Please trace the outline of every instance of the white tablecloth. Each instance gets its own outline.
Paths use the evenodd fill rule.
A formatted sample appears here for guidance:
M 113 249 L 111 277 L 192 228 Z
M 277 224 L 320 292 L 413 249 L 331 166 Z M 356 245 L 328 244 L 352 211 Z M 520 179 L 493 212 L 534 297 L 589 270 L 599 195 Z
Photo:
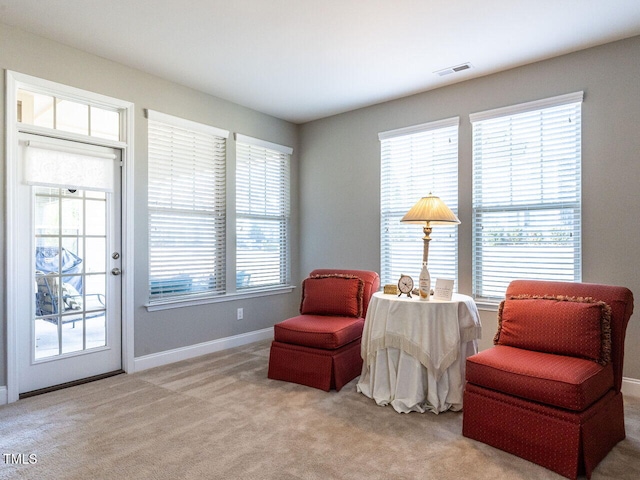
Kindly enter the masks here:
M 369 305 L 362 338 L 361 354 L 364 361 L 362 373 L 357 386 L 358 391 L 375 400 L 378 405 L 392 405 L 396 411 L 406 413 L 413 411 L 438 413 L 448 410 L 461 410 L 464 384 L 466 357 L 477 352 L 477 340 L 481 335 L 481 326 L 477 307 L 471 297 L 455 293 L 450 301 L 421 301 L 417 298 L 399 297 L 376 292 L 372 297 Z

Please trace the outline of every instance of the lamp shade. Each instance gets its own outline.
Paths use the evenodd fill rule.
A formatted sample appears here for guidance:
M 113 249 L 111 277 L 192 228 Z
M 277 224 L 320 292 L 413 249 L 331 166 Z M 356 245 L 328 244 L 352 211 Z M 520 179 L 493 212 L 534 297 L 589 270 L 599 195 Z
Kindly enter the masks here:
M 408 223 L 423 224 L 426 222 L 430 225 L 438 224 L 439 225 L 452 225 L 461 223 L 457 217 L 439 197 L 430 194 L 420 199 L 404 216 L 400 222 Z

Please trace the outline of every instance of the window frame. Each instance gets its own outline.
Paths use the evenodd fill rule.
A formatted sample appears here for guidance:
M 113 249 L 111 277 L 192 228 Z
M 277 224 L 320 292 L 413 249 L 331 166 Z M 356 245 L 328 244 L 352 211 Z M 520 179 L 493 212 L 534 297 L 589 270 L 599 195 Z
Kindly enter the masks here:
M 291 260 L 289 255 L 289 271 L 288 275 L 289 283 L 274 287 L 235 290 L 235 282 L 231 283 L 236 278 L 235 271 L 236 252 L 235 233 L 236 218 L 234 214 L 235 202 L 235 161 L 234 148 L 237 147 L 237 142 L 229 142 L 230 133 L 225 130 L 214 127 L 209 127 L 219 131 L 228 133 L 226 140 L 227 145 L 226 152 L 227 171 L 225 188 L 226 192 L 226 252 L 225 259 L 226 269 L 225 273 L 226 285 L 226 291 L 222 294 L 194 294 L 154 300 L 148 297 L 148 301 L 144 305 L 148 312 L 152 312 L 192 306 L 197 306 L 243 299 L 256 298 L 289 293 L 295 289 L 290 283 L 291 271 Z M 183 122 L 187 125 L 204 125 L 195 122 L 170 115 L 155 112 L 161 119 L 163 115 Z M 283 147 L 275 143 L 254 139 L 257 142 L 270 147 L 276 146 L 287 149 L 290 156 L 293 150 L 288 147 Z M 240 134 L 235 134 L 234 137 L 249 138 Z M 145 110 L 145 115 L 149 115 L 150 110 Z M 291 247 L 291 242 L 289 237 L 289 250 Z M 291 194 L 291 183 L 289 187 Z
M 226 217 L 227 213 L 226 198 L 226 151 L 229 131 L 147 109 L 148 129 L 148 166 L 147 202 L 148 234 L 148 307 L 189 303 L 226 294 Z M 209 227 L 219 233 L 212 240 L 214 246 L 209 245 L 209 255 L 215 256 L 213 271 L 209 273 L 210 284 L 201 291 L 192 291 L 193 285 L 185 286 L 176 285 L 177 291 L 154 294 L 153 289 L 154 250 L 152 244 L 154 237 L 152 230 L 155 223 L 154 217 L 163 216 L 174 219 L 173 226 L 168 233 L 171 237 L 176 235 L 175 219 L 188 224 L 187 218 L 197 219 L 207 218 Z M 194 173 L 191 179 L 194 188 L 198 188 L 201 202 L 186 207 L 180 199 L 189 190 L 185 187 L 177 188 L 163 186 L 160 180 L 153 184 L 151 170 L 155 167 L 168 171 L 186 174 L 198 164 L 202 164 L 201 152 L 195 149 L 203 147 L 203 142 L 212 142 L 206 148 L 211 148 L 212 158 L 205 158 L 211 161 L 209 174 L 215 184 L 197 187 L 198 176 Z M 168 129 L 169 135 L 162 140 L 173 142 L 180 147 L 179 142 L 187 139 L 186 135 L 191 135 L 192 148 L 177 149 L 169 153 L 163 150 L 161 154 L 171 158 L 159 159 L 157 166 L 153 162 L 153 149 L 162 150 L 161 145 L 153 146 L 152 136 L 160 134 L 159 129 Z M 166 193 L 167 189 L 171 190 L 170 204 L 161 204 L 160 193 Z M 211 288 L 211 279 L 215 280 L 213 284 L 222 288 Z M 197 201 L 198 193 L 193 193 L 193 201 Z M 184 169 L 177 172 L 176 167 L 180 167 Z
M 400 220 L 419 199 L 430 193 L 440 197 L 454 213 L 458 215 L 459 179 L 459 116 L 378 133 L 381 151 L 380 215 L 381 283 L 397 283 L 400 273 L 411 275 L 416 283 L 422 266 L 423 232 L 419 225 L 400 224 Z M 429 269 L 433 282 L 437 277 L 454 279 L 455 289 L 459 288 L 459 228 L 438 225 L 432 230 L 429 255 Z M 396 250 L 407 251 L 407 244 L 411 245 L 411 252 L 406 264 L 395 268 L 392 263 L 394 244 Z M 424 143 L 420 136 L 431 137 L 431 142 L 447 139 L 452 152 L 435 143 Z M 411 149 L 415 147 L 415 152 L 394 155 L 388 149 Z M 415 174 L 415 168 L 431 169 L 437 173 Z M 401 245 L 393 241 L 394 232 L 402 236 Z M 394 169 L 398 170 L 398 179 L 390 180 Z M 394 141 L 400 142 L 399 148 L 392 145 Z M 421 184 L 413 184 L 419 178 L 423 179 Z M 409 186 L 400 182 L 406 178 Z M 455 170 L 455 179 L 450 177 Z M 419 146 L 412 145 L 414 139 Z M 440 275 L 439 268 L 446 273 Z M 408 160 L 412 165 L 404 164 Z M 414 156 L 423 155 L 422 159 Z M 428 146 L 429 152 L 424 152 Z M 390 231 L 390 226 L 396 230 Z
M 237 294 L 277 291 L 283 288 L 290 292 L 291 286 L 291 162 L 292 148 L 235 132 L 236 150 L 235 205 L 236 236 L 234 256 L 235 260 L 235 290 Z M 262 284 L 251 285 L 251 275 L 264 275 L 264 263 L 256 263 L 252 265 L 247 252 L 241 248 L 239 244 L 243 237 L 240 230 L 240 225 L 243 221 L 249 224 L 277 222 L 278 240 L 278 280 L 269 284 L 265 279 Z M 252 170 L 245 162 L 259 162 L 265 171 L 263 190 L 245 188 L 252 182 L 252 178 L 240 177 L 246 172 Z M 248 285 L 241 285 L 240 273 L 249 276 Z M 281 197 L 273 201 L 266 197 L 271 193 Z M 258 204 L 257 209 L 253 208 L 254 202 Z M 273 179 L 267 183 L 267 178 Z
M 541 226 L 534 227 L 534 221 L 541 225 L 546 221 L 555 226 L 554 217 L 571 218 L 569 235 L 571 242 L 561 242 L 571 246 L 573 260 L 564 262 L 566 266 L 573 265 L 572 273 L 554 274 L 542 267 L 530 270 L 528 274 L 516 275 L 512 278 L 548 279 L 580 282 L 582 274 L 581 166 L 582 152 L 582 135 L 581 131 L 583 91 L 476 113 L 469 115 L 473 130 L 472 255 L 472 296 L 481 307 L 494 309 L 505 295 L 489 295 L 491 280 L 496 285 L 493 290 L 508 286 L 508 278 L 498 285 L 497 272 L 492 277 L 485 274 L 488 251 L 483 245 L 488 237 L 482 235 L 483 225 L 490 225 L 485 218 L 503 216 L 504 220 L 498 221 L 526 224 L 528 229 L 521 227 L 521 236 L 538 235 L 539 247 L 554 248 L 548 245 Z M 493 205 L 480 199 L 483 191 L 491 191 L 482 182 L 483 162 L 498 161 L 509 158 L 512 171 L 507 173 L 510 185 L 520 179 L 527 178 L 526 182 L 518 184 L 519 191 L 511 196 L 511 200 L 497 198 L 493 189 Z M 559 124 L 547 129 L 547 116 L 554 116 L 559 110 L 575 108 L 578 114 L 570 130 L 574 133 L 561 144 L 568 145 L 567 150 L 575 149 L 574 154 L 554 155 L 549 154 L 542 148 L 550 143 L 552 136 L 566 130 Z M 523 155 L 515 152 L 514 139 L 531 149 L 540 148 L 538 181 L 540 199 L 524 201 L 527 187 L 534 184 L 533 176 L 525 173 L 531 164 L 517 159 Z M 508 155 L 495 149 L 487 154 L 481 148 L 488 148 L 486 143 L 481 147 L 482 126 L 490 128 L 504 121 L 504 137 L 509 139 Z M 555 177 L 573 181 L 565 192 L 559 193 L 560 189 L 542 181 L 552 168 L 566 166 L 563 162 L 571 164 L 572 170 L 567 170 L 561 175 L 556 172 Z M 530 266 L 535 267 L 537 257 L 530 252 L 521 254 L 532 260 Z M 510 247 L 500 239 L 504 246 L 497 246 L 503 254 Z M 536 248 L 536 246 L 521 244 L 520 248 Z M 526 132 L 538 132 L 540 138 L 536 139 L 532 134 Z M 537 121 L 540 125 L 536 131 L 533 126 Z M 508 262 L 503 264 L 501 268 L 508 268 Z M 530 143 L 523 143 L 530 138 Z M 485 289 L 483 282 L 488 282 Z

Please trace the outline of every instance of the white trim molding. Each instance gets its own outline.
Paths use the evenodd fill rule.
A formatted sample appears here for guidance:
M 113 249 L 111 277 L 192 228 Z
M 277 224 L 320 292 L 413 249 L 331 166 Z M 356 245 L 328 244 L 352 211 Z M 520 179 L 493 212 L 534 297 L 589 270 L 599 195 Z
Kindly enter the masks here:
M 20 173 L 15 161 L 19 132 L 38 134 L 120 149 L 123 168 L 122 175 L 122 270 L 127 273 L 122 278 L 122 367 L 125 372 L 132 372 L 134 357 L 134 245 L 133 234 L 135 222 L 133 205 L 134 193 L 134 104 L 130 102 L 46 80 L 6 69 L 5 74 L 5 138 L 6 252 L 12 252 L 16 248 L 19 217 L 14 198 L 14 186 Z M 30 91 L 72 100 L 84 102 L 109 109 L 121 110 L 124 120 L 121 133 L 125 141 L 117 141 L 88 136 L 24 124 L 17 124 L 17 91 L 21 87 Z M 17 324 L 17 265 L 14 255 L 8 254 L 7 259 L 6 321 L 7 363 L 7 385 L 0 388 L 0 402 L 11 403 L 19 400 L 19 376 Z
M 230 132 L 227 130 L 178 117 L 148 109 L 145 109 L 145 115 L 147 119 L 167 124 L 189 130 L 194 130 L 204 134 L 218 136 L 227 139 Z
M 582 102 L 584 97 L 584 91 L 576 92 L 524 103 L 494 109 L 470 114 L 469 117 L 472 123 L 504 116 L 514 115 L 531 111 L 568 104 Z
M 460 117 L 457 116 L 446 119 L 400 128 L 383 132 L 379 132 L 378 136 L 380 141 L 391 138 L 408 135 L 455 126 L 459 126 L 460 122 Z
M 233 293 L 216 296 L 212 296 L 196 297 L 183 299 L 177 298 L 161 301 L 150 302 L 144 305 L 149 312 L 185 307 L 194 306 L 231 301 L 242 299 L 255 298 L 288 293 L 292 292 L 296 287 L 292 285 L 282 287 L 265 289 L 248 289 L 240 293 Z
M 640 398 L 640 379 L 629 378 L 624 376 L 622 380 L 622 385 L 621 389 L 623 394 L 631 397 Z
M 292 155 L 293 151 L 293 148 L 275 143 L 259 139 L 238 133 L 235 133 L 235 141 L 271 150 L 287 155 Z
M 216 352 L 264 340 L 273 339 L 273 326 L 265 329 L 249 332 L 198 344 L 180 348 L 156 353 L 136 358 L 134 362 L 136 372 L 181 361 Z

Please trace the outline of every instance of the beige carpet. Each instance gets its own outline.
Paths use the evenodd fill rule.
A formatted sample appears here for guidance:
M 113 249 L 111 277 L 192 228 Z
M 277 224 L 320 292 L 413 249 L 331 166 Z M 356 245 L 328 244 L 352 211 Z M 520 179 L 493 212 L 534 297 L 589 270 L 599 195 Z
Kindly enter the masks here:
M 0 406 L 0 454 L 24 454 L 25 464 L 9 464 L 0 456 L 0 478 L 49 479 L 285 479 L 562 479 L 544 468 L 461 436 L 462 413 L 449 412 L 441 414 L 398 414 L 390 407 L 381 407 L 355 391 L 356 379 L 336 393 L 266 379 L 269 342 L 262 342 L 130 375 L 122 375 Z M 640 479 L 640 399 L 626 398 L 625 405 L 627 436 L 599 465 L 592 479 Z M 29 454 L 35 454 L 38 463 L 28 464 Z

